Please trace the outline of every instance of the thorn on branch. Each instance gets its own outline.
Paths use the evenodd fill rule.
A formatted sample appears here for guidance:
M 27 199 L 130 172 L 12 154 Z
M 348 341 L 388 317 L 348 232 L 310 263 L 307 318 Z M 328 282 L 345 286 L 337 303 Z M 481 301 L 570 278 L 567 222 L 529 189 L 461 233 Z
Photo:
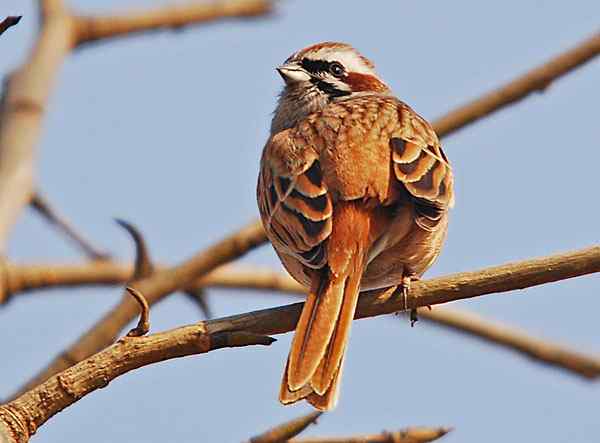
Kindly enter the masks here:
M 141 309 L 141 314 L 137 326 L 129 331 L 126 336 L 129 337 L 139 337 L 144 335 L 148 333 L 150 327 L 149 320 L 149 306 L 147 301 L 143 294 L 135 289 L 131 287 L 126 287 L 127 292 L 134 297 L 139 304 Z
M 322 415 L 322 411 L 316 411 L 294 419 L 277 426 L 257 436 L 250 439 L 248 443 L 283 443 L 298 435 L 312 424 L 316 424 L 318 418 Z
M 0 35 L 1 35 L 10 28 L 18 24 L 22 18 L 22 16 L 8 16 L 1 22 L 0 23 Z
M 121 219 L 115 219 L 115 221 L 129 233 L 135 244 L 135 262 L 133 275 L 131 281 L 136 281 L 148 277 L 153 274 L 155 269 L 153 264 L 146 244 L 143 236 L 138 228 L 126 221 Z
M 207 320 L 213 318 L 213 313 L 208 302 L 207 295 L 205 288 L 201 287 L 184 292 L 200 310 L 203 315 Z

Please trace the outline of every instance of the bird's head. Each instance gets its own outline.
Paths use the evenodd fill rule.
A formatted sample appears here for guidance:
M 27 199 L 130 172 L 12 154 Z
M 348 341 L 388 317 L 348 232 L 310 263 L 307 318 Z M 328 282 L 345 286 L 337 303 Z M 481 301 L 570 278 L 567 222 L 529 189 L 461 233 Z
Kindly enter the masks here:
M 332 101 L 358 93 L 370 92 L 381 93 L 389 92 L 389 88 L 376 74 L 373 63 L 348 44 L 336 42 L 325 42 L 312 45 L 291 55 L 277 70 L 285 82 L 285 89 L 292 90 L 300 96 L 315 96 Z

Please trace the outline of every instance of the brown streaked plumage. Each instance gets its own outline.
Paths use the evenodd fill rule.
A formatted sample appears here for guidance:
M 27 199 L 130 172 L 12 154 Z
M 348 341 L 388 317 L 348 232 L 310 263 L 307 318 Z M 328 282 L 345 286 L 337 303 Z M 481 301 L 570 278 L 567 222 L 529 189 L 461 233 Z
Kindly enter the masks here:
M 430 125 L 407 105 L 391 95 L 389 88 L 375 73 L 373 64 L 347 44 L 327 42 L 311 46 L 294 54 L 278 69 L 286 83 L 273 119 L 271 135 L 264 149 L 258 183 L 258 205 L 267 234 L 283 264 L 291 275 L 308 289 L 308 296 L 297 326 L 280 390 L 280 399 L 285 405 L 305 398 L 318 409 L 332 409 L 336 403 L 346 344 L 360 291 L 406 284 L 410 279 L 421 276 L 438 256 L 446 234 L 448 209 L 453 205 L 453 179 L 450 166 Z

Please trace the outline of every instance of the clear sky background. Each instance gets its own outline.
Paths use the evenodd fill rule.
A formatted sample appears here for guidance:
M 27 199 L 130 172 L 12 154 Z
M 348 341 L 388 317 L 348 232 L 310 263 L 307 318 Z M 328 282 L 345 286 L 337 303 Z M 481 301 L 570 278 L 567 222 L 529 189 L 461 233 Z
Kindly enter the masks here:
M 410 1 L 367 2 L 315 1 L 281 1 L 276 15 L 260 21 L 222 23 L 117 40 L 84 49 L 67 60 L 51 99 L 39 152 L 39 186 L 51 201 L 98 243 L 122 259 L 132 258 L 132 242 L 111 220 L 117 215 L 141 227 L 158 261 L 177 263 L 257 216 L 255 186 L 259 159 L 281 81 L 273 68 L 298 48 L 323 40 L 349 41 L 371 59 L 398 96 L 430 120 L 570 47 L 599 28 L 600 1 Z M 305 435 L 370 433 L 413 425 L 448 425 L 456 428 L 447 443 L 526 441 L 585 443 L 600 440 L 598 417 L 600 386 L 530 361 L 511 352 L 421 322 L 411 329 L 406 320 L 388 316 L 355 322 L 346 363 L 339 406 Z M 598 244 L 599 232 L 598 182 L 600 155 L 600 60 L 596 60 L 532 97 L 444 140 L 445 149 L 455 168 L 457 200 L 444 253 L 426 276 L 435 276 Z M 127 374 L 48 421 L 34 439 L 39 442 L 237 442 L 309 410 L 305 405 L 283 408 L 277 401 L 277 392 L 292 334 L 285 334 L 273 346 L 228 350 L 161 363 Z M 58 290 L 22 296 L 0 310 L 0 398 L 10 394 L 119 301 L 122 288 Z M 484 297 L 453 304 L 587 352 L 600 353 L 600 277 L 589 276 L 522 291 Z M 78 261 L 82 257 L 30 211 L 22 217 L 10 244 L 10 257 L 22 261 Z M 23 21 L 0 38 L 0 73 L 4 74 L 21 62 L 36 35 L 35 1 L 2 0 L 0 15 L 24 14 Z M 237 291 L 211 291 L 209 300 L 217 317 L 287 303 L 294 298 Z M 200 313 L 187 298 L 175 294 L 151 309 L 152 331 L 159 331 L 200 320 Z M 104 12 L 169 3 L 147 0 L 72 0 L 73 7 L 86 12 Z M 269 246 L 245 257 L 244 262 L 281 268 Z

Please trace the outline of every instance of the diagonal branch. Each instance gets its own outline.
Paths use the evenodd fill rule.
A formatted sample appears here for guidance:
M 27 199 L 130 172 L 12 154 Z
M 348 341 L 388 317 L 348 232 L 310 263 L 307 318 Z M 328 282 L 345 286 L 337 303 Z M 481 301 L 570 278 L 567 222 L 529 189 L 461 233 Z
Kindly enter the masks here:
M 514 79 L 508 83 L 446 114 L 434 122 L 434 127 L 439 136 L 446 135 L 488 116 L 501 109 L 525 98 L 532 93 L 544 91 L 555 80 L 581 66 L 596 56 L 600 53 L 600 32 L 594 34 L 574 47 L 562 53 L 543 64 Z
M 293 439 L 289 440 L 289 443 L 427 443 L 439 439 L 452 430 L 449 428 L 436 428 L 413 427 L 395 432 L 384 432 L 378 434 L 359 436 L 337 437 L 320 437 Z
M 112 38 L 121 37 L 133 34 L 164 29 L 179 29 L 185 26 L 214 21 L 218 19 L 237 18 L 245 18 L 263 16 L 272 11 L 273 2 L 265 0 L 230 0 L 210 3 L 195 2 L 184 5 L 167 6 L 151 10 L 137 11 L 113 16 L 95 17 L 81 16 L 77 17 L 76 47 L 81 47 L 87 44 Z
M 433 310 L 423 309 L 419 310 L 419 318 L 438 326 L 443 327 L 475 337 L 520 353 L 534 360 L 568 370 L 575 374 L 590 378 L 600 376 L 600 357 L 583 354 L 568 347 L 533 337 L 510 326 L 500 324 L 463 311 L 446 308 L 438 308 Z M 17 265 L 5 264 L 4 281 L 8 282 L 12 294 L 22 290 L 89 285 L 111 285 L 127 283 L 131 274 L 131 266 L 108 262 L 100 262 L 81 265 Z M 198 279 L 191 286 L 192 290 L 203 290 L 209 287 L 282 292 L 303 296 L 307 290 L 286 274 L 268 269 L 227 265 L 216 269 L 204 277 Z M 3 294 L 8 295 L 7 290 L 0 287 L 0 304 Z
M 149 305 L 156 303 L 172 292 L 189 287 L 195 280 L 207 274 L 219 266 L 243 255 L 264 242 L 264 231 L 259 223 L 254 222 L 177 266 L 157 272 L 146 278 L 136 281 L 133 285 L 138 291 L 143 293 Z M 108 313 L 73 345 L 54 359 L 48 367 L 21 389 L 19 393 L 25 392 L 53 375 L 86 358 L 111 344 L 126 325 L 137 316 L 138 310 L 136 303 L 126 293 L 120 303 Z
M 290 439 L 298 435 L 312 424 L 316 424 L 318 418 L 322 415 L 322 411 L 314 411 L 310 413 L 286 422 L 275 427 L 250 439 L 248 443 L 285 443 Z
M 276 340 L 271 337 L 242 332 L 213 331 L 202 324 L 186 326 L 169 331 L 141 337 L 125 337 L 92 357 L 81 362 L 50 378 L 40 385 L 11 402 L 0 406 L 0 441 L 8 443 L 27 442 L 40 426 L 53 416 L 91 392 L 105 387 L 114 379 L 132 370 L 154 363 L 185 356 L 200 354 L 222 348 L 272 344 Z
M 29 205 L 46 219 L 49 223 L 53 225 L 75 244 L 88 257 L 92 260 L 107 260 L 109 255 L 95 246 L 94 244 L 87 239 L 62 215 L 38 192 L 33 195 Z
M 593 273 L 600 272 L 600 247 L 592 247 L 562 254 L 512 263 L 471 272 L 460 273 L 428 280 L 418 281 L 412 285 L 408 300 L 408 309 L 444 303 L 495 293 L 507 292 Z M 211 320 L 206 323 L 219 330 L 243 330 L 259 334 L 273 335 L 290 331 L 294 329 L 302 307 L 302 302 L 275 308 L 266 309 L 219 319 Z M 401 292 L 392 290 L 369 291 L 360 296 L 355 318 L 365 318 L 400 311 L 405 307 Z M 591 380 L 600 376 L 600 365 L 598 359 L 588 359 L 580 373 Z
M 56 375 L 52 375 L 47 381 L 33 388 L 0 409 L 0 429 L 10 429 L 18 434 L 20 428 L 28 430 L 28 436 L 8 441 L 25 441 L 42 424 L 58 412 L 94 390 L 105 386 L 109 381 L 126 372 L 144 365 L 171 358 L 203 352 L 220 347 L 224 336 L 226 340 L 225 346 L 253 344 L 260 339 L 265 344 L 272 339 L 265 336 L 287 332 L 294 329 L 302 307 L 302 302 L 290 305 L 257 311 L 205 322 L 166 333 L 124 339 L 92 357 L 88 358 Z M 408 298 L 409 309 L 498 292 L 504 292 L 561 280 L 600 271 L 600 247 L 592 247 L 582 250 L 488 268 L 480 271 L 462 273 L 414 283 Z M 404 298 L 393 290 L 368 292 L 361 296 L 355 318 L 362 318 L 391 313 L 404 307 Z M 142 280 L 138 285 L 151 288 L 147 281 Z

